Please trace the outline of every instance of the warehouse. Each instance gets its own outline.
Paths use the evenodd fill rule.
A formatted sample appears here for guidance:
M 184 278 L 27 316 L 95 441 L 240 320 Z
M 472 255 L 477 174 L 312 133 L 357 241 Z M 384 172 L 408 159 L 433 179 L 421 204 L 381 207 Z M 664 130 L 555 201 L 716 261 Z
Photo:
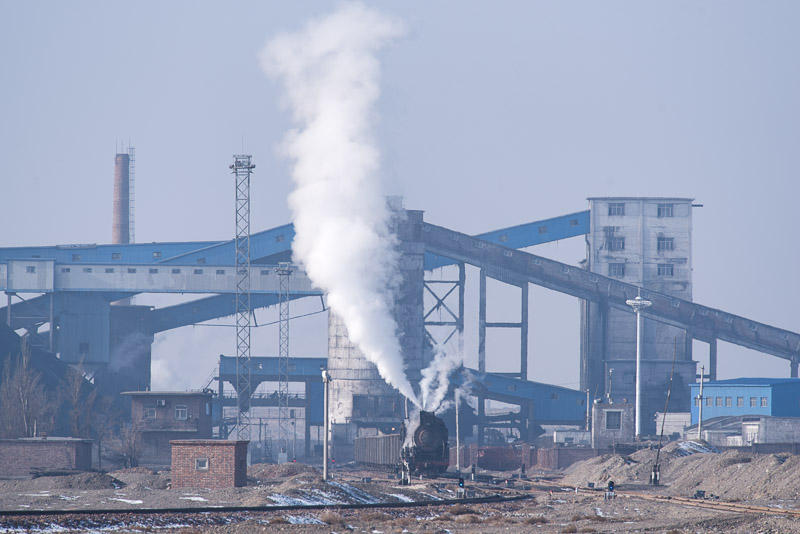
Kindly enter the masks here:
M 751 415 L 786 417 L 800 417 L 800 379 L 794 378 L 737 378 L 733 379 L 708 382 L 704 384 L 702 414 L 704 421 L 717 417 Z M 691 418 L 692 424 L 697 424 L 700 409 L 699 384 L 692 384 L 691 389 L 692 401 Z

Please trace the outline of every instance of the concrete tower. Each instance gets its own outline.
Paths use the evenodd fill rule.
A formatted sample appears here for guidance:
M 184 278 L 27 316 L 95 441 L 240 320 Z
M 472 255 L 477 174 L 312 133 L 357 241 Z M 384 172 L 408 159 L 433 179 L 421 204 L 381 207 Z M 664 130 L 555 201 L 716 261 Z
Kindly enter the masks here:
M 353 439 L 361 435 L 375 435 L 380 431 L 389 433 L 396 429 L 404 415 L 405 407 L 404 398 L 381 378 L 377 370 L 349 340 L 345 324 L 332 312 L 329 317 L 329 337 L 328 368 L 332 379 L 331 388 L 331 420 L 336 459 L 345 459 L 351 455 Z M 423 264 L 424 246 L 421 240 L 423 212 L 401 210 L 394 221 L 401 251 L 400 268 L 402 277 L 395 305 L 394 314 L 398 327 L 401 347 L 409 378 L 413 384 L 419 381 L 421 371 L 427 364 L 430 356 L 424 348 L 423 295 Z
M 589 198 L 591 213 L 590 233 L 587 237 L 587 270 L 651 290 L 692 300 L 691 222 L 692 198 Z M 636 335 L 635 315 L 629 311 L 611 308 L 605 303 L 583 301 L 581 319 L 581 389 L 588 389 L 594 398 L 607 394 L 610 386 L 613 399 L 634 402 Z M 654 413 L 663 409 L 677 340 L 677 356 L 670 411 L 689 411 L 689 384 L 695 381 L 695 364 L 692 360 L 691 339 L 684 330 L 645 318 L 643 332 L 642 367 L 643 434 L 655 433 Z
M 112 243 L 117 244 L 126 244 L 130 242 L 130 156 L 126 153 L 119 153 L 115 156 L 114 179 L 113 208 L 112 237 Z

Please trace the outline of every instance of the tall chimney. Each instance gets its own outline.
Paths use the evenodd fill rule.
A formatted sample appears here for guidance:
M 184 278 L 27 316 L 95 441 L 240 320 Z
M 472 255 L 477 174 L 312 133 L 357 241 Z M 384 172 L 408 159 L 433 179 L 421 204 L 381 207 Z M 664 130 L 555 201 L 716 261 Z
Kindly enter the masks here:
M 129 174 L 130 166 L 130 159 L 129 154 L 124 153 L 120 153 L 115 155 L 114 182 L 113 205 L 112 243 L 117 244 L 126 244 L 130 242 L 130 178 Z

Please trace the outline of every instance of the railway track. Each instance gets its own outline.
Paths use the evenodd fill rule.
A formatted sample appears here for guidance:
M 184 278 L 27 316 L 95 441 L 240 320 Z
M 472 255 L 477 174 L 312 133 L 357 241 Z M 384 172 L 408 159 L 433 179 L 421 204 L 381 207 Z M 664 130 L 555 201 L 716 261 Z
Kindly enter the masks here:
M 664 503 L 737 513 L 778 515 L 786 517 L 800 518 L 800 509 L 788 509 L 723 501 L 674 496 L 668 496 L 642 492 L 617 489 L 615 492 L 617 496 Z M 575 486 L 570 486 L 540 481 L 531 481 L 532 489 L 545 490 L 571 491 L 575 490 Z M 603 489 L 580 488 L 581 491 L 599 494 L 604 493 Z
M 510 496 L 495 495 L 471 498 L 430 500 L 406 502 L 378 503 L 324 504 L 300 505 L 237 506 L 217 506 L 166 508 L 114 508 L 98 509 L 22 510 L 0 511 L 0 519 L 19 517 L 76 516 L 109 515 L 199 514 L 216 513 L 261 512 L 306 511 L 330 509 L 343 510 L 372 509 L 405 508 L 440 506 L 459 504 L 466 505 L 500 503 L 529 500 L 533 497 L 528 494 L 518 494 Z

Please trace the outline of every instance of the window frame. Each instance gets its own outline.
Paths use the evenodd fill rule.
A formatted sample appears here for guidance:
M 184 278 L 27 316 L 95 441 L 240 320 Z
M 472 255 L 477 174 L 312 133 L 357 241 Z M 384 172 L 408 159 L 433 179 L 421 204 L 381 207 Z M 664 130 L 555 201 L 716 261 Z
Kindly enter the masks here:
M 184 421 L 188 420 L 188 405 L 175 405 L 174 410 L 174 416 L 175 420 L 180 421 Z M 179 416 L 179 412 L 184 412 L 182 417 Z
M 195 458 L 195 471 L 208 471 L 210 468 L 210 459 L 207 457 L 203 457 L 199 458 Z
M 612 235 L 607 238 L 607 249 L 610 251 L 625 251 L 625 236 L 620 236 Z
M 625 202 L 608 202 L 608 216 L 625 216 Z
M 669 218 L 674 217 L 674 203 L 659 203 L 657 206 L 657 218 Z
M 675 238 L 671 237 L 657 236 L 657 252 L 675 251 Z
M 670 263 L 658 263 L 657 266 L 657 275 L 660 277 L 674 277 L 674 264 Z
M 608 276 L 616 278 L 625 278 L 625 263 L 619 262 L 608 263 Z
M 605 430 L 621 430 L 622 418 L 622 410 L 605 410 L 604 425 Z M 616 426 L 611 426 L 609 418 L 613 415 L 616 420 Z

